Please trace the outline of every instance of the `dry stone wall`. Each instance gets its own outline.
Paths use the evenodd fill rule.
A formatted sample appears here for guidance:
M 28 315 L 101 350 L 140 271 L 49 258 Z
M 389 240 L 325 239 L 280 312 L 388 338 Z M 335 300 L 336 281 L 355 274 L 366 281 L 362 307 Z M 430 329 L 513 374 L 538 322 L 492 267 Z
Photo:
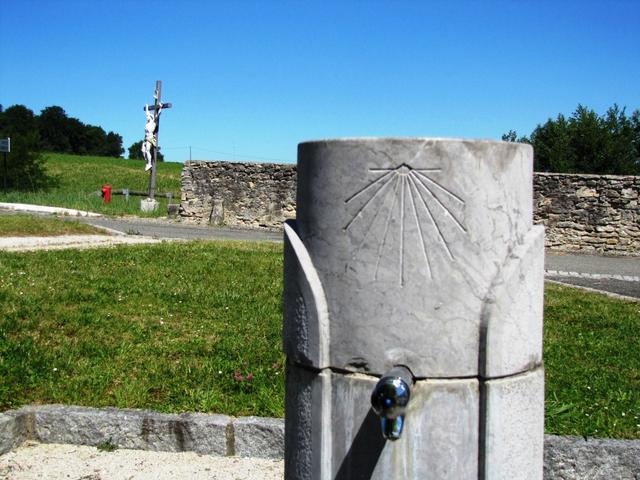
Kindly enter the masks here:
M 640 177 L 595 175 L 538 173 L 534 176 L 535 222 L 546 226 L 546 247 L 555 250 L 618 255 L 640 255 L 640 208 L 639 203 Z
M 546 247 L 554 250 L 619 255 L 640 255 L 640 177 L 595 175 L 537 173 L 534 176 L 534 222 L 546 226 Z M 296 166 L 292 164 L 212 162 L 186 161 L 182 174 L 182 189 L 180 215 L 184 221 L 202 224 L 276 228 L 281 228 L 283 220 L 295 217 L 296 185 L 297 179 Z
M 295 217 L 296 173 L 295 165 L 287 164 L 272 164 L 190 161 L 185 163 L 182 173 L 181 204 L 179 214 L 183 220 L 201 224 L 227 225 L 236 226 L 280 228 L 284 219 Z

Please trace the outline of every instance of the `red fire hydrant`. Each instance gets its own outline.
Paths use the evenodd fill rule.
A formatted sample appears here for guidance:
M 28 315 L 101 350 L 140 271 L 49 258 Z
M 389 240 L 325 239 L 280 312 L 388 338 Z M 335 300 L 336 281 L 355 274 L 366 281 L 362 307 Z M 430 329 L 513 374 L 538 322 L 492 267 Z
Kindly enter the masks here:
M 110 184 L 106 184 L 102 186 L 102 193 L 103 201 L 105 204 L 109 204 L 111 200 L 111 186 Z

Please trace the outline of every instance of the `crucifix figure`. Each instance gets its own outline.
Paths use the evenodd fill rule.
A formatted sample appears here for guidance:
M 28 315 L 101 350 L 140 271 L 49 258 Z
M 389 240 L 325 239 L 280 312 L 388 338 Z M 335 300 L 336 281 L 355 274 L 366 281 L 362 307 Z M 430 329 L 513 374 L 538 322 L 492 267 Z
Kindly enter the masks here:
M 157 122 L 156 120 L 159 116 L 161 109 L 152 114 L 149 109 L 149 105 L 145 104 L 144 110 L 147 118 L 147 122 L 145 125 L 145 137 L 141 149 L 146 162 L 145 171 L 151 170 L 153 164 L 152 147 L 157 147 L 157 142 L 156 138 L 157 130 Z
M 141 150 L 146 162 L 145 171 L 151 170 L 149 193 L 149 198 L 153 200 L 155 193 L 155 180 L 157 157 L 157 153 L 159 149 L 158 137 L 159 131 L 159 124 L 161 111 L 166 108 L 171 108 L 171 103 L 162 103 L 160 98 L 161 94 L 161 82 L 159 79 L 156 83 L 156 88 L 154 94 L 154 105 L 145 104 L 144 110 L 147 121 L 145 125 L 145 137 L 142 144 Z

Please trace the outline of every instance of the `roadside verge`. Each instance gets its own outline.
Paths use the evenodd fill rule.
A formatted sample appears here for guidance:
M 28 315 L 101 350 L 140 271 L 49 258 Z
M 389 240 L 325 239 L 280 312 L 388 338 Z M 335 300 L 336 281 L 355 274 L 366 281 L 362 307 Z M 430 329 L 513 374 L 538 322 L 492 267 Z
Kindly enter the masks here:
M 42 213 L 57 214 L 86 217 L 101 217 L 102 215 L 98 213 L 91 212 L 67 208 L 46 206 L 29 204 L 13 203 L 0 202 L 0 209 L 12 210 L 14 211 L 29 212 Z
M 110 235 L 59 235 L 61 236 L 39 237 L 0 237 L 0 251 L 20 252 L 25 251 L 46 250 L 77 249 L 107 247 L 124 244 L 142 244 L 159 243 L 166 240 L 155 239 L 150 237 L 136 236 Z

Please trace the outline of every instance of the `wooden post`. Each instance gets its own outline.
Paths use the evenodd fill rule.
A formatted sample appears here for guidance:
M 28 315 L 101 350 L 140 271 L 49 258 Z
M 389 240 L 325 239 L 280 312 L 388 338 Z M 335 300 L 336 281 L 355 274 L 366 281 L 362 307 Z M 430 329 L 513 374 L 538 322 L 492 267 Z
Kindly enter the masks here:
M 10 150 L 11 138 L 4 138 L 0 140 L 0 152 L 3 152 L 3 191 L 6 192 L 7 190 L 7 174 L 8 176 L 7 167 L 7 154 Z M 0 112 L 1 110 L 1 104 L 0 106 Z
M 152 166 L 149 185 L 149 198 L 154 200 L 155 194 L 156 171 L 157 165 L 157 153 L 159 149 L 159 130 L 160 114 L 156 114 L 156 122 L 154 134 L 155 140 L 155 145 L 153 145 L 153 153 Z M 148 111 L 159 112 L 163 109 L 169 108 L 173 107 L 171 103 L 161 103 L 161 90 L 162 82 L 158 79 L 156 83 L 154 99 L 154 105 L 150 106 Z
M 7 152 L 4 152 L 3 155 L 4 164 L 3 175 L 3 191 L 6 192 L 7 190 Z
M 157 156 L 157 151 L 159 147 L 159 129 L 160 115 L 157 115 L 156 122 L 155 138 L 156 142 L 155 146 L 153 148 L 153 160 L 150 178 L 149 191 L 149 198 L 154 200 L 155 194 L 155 188 Z M 154 110 L 156 111 L 161 104 L 161 81 L 157 79 L 156 83 L 155 98 Z

